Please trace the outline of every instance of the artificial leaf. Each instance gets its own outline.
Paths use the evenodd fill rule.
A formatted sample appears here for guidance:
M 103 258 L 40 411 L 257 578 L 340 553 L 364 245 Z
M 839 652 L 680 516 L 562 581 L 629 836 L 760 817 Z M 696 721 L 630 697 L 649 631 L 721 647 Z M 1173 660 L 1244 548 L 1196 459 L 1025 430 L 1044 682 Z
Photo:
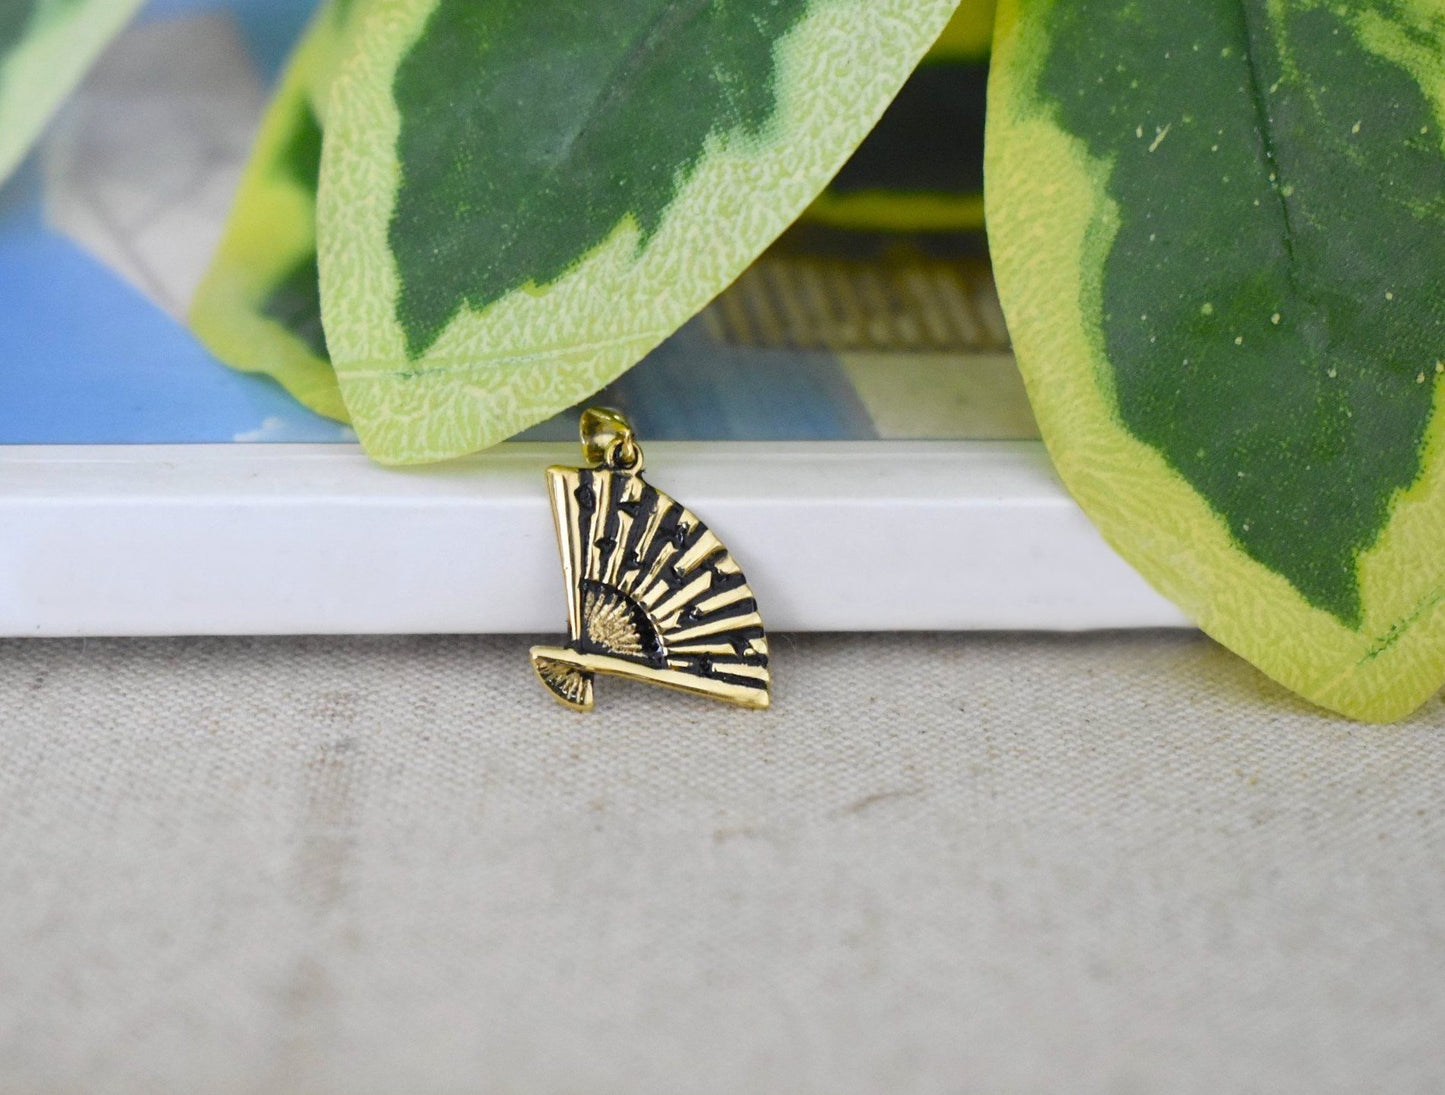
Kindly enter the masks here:
M 11 173 L 66 95 L 75 87 L 105 45 L 118 33 L 140 5 L 140 0 L 0 0 L 0 182 Z
M 290 60 L 258 134 L 219 247 L 191 305 L 190 323 L 215 356 L 238 370 L 269 374 L 308 408 L 345 422 L 347 414 L 327 353 L 321 318 L 316 249 L 316 197 L 322 145 L 322 121 L 328 89 L 358 5 L 333 2 L 319 11 Z
M 871 127 L 952 14 L 957 0 L 624 0 L 598 5 L 562 0 L 379 0 L 332 87 L 318 208 L 321 289 L 327 342 L 353 423 L 371 455 L 390 463 L 447 458 L 488 446 L 592 393 L 642 357 L 729 283 L 818 193 Z
M 1301 0 L 1120 3 L 1116 0 L 1004 0 L 1000 7 L 991 81 L 987 161 L 989 228 L 1002 300 L 1038 421 L 1061 476 L 1111 544 L 1214 636 L 1311 701 L 1358 718 L 1391 719 L 1414 709 L 1445 681 L 1445 478 L 1440 392 L 1445 389 L 1445 144 L 1445 11 L 1437 0 L 1381 0 L 1341 6 Z
M 959 60 L 977 61 L 986 59 L 991 49 L 996 11 L 996 0 L 973 0 L 973 2 L 960 5 L 925 57 L 927 61 Z

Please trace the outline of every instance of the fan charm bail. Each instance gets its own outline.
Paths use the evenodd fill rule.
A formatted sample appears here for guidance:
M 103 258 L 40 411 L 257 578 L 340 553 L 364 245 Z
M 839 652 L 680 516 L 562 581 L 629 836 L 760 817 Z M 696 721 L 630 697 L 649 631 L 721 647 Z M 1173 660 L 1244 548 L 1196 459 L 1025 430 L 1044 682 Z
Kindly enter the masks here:
M 642 479 L 643 451 L 628 420 L 619 410 L 590 407 L 580 416 L 579 431 L 587 468 L 549 467 L 546 476 L 567 591 L 568 639 L 564 645 L 531 648 L 533 669 L 557 700 L 578 711 L 593 709 L 593 679 L 598 673 L 660 685 L 753 708 L 767 708 L 771 698 L 767 639 L 752 591 L 728 549 L 692 512 Z

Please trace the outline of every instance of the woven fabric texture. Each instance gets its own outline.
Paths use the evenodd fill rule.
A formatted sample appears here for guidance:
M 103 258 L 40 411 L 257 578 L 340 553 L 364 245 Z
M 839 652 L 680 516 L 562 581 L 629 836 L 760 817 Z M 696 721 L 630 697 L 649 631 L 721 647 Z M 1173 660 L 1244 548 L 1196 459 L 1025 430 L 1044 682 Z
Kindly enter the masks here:
M 1438 699 L 1403 725 L 1357 726 L 1310 710 L 1198 635 L 777 637 L 775 708 L 758 714 L 605 679 L 590 717 L 557 708 L 531 676 L 524 638 L 0 642 L 0 1093 L 230 1095 L 887 1095 L 980 1092 L 1418 1093 L 1445 1091 L 1445 708 Z

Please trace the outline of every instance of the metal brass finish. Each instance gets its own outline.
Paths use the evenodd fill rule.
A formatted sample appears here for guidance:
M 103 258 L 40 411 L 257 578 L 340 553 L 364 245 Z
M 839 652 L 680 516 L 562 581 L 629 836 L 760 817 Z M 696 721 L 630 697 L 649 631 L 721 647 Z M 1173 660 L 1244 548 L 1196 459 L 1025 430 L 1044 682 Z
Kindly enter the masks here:
M 693 513 L 642 479 L 642 450 L 625 416 L 611 409 L 593 408 L 583 412 L 579 430 L 589 468 L 550 467 L 546 474 L 567 589 L 569 639 L 565 645 L 533 647 L 530 658 L 540 679 L 561 703 L 578 710 L 590 710 L 594 704 L 593 677 L 599 673 L 652 683 L 753 708 L 766 708 L 771 700 L 767 640 L 752 591 L 727 549 Z
M 613 409 L 600 407 L 585 409 L 578 424 L 585 460 L 595 465 L 603 464 L 622 470 L 637 472 L 642 470 L 642 453 L 630 423 L 622 413 Z

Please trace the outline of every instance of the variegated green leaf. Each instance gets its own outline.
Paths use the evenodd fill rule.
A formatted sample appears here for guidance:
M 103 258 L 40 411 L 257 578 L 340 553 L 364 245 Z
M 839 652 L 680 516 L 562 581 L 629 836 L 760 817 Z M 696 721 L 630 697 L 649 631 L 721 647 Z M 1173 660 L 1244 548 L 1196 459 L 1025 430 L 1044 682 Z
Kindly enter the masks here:
M 973 2 L 960 5 L 926 55 L 928 61 L 967 60 L 972 61 L 986 60 L 991 50 L 996 12 L 997 0 L 973 0 Z
M 320 166 L 324 109 L 333 72 L 340 61 L 357 4 L 331 3 L 319 12 L 291 59 L 262 124 L 219 247 L 191 305 L 190 324 L 212 352 L 233 368 L 270 375 L 310 409 L 345 422 L 347 415 L 327 353 L 321 318 L 316 251 L 316 195 Z
M 139 6 L 141 0 L 0 0 L 0 181 L 4 180 L 19 162 L 67 93 L 76 85 L 104 46 L 116 35 Z
M 320 271 L 327 341 L 352 420 L 369 452 L 388 463 L 436 460 L 485 447 L 597 390 L 636 361 L 726 286 L 814 197 L 870 128 L 953 12 L 957 0 L 627 0 L 598 5 L 562 0 L 378 0 L 332 90 L 319 205 Z
M 995 46 L 989 121 L 989 225 L 1002 298 L 1039 422 L 1062 477 L 1113 545 L 1213 635 L 1310 700 L 1352 716 L 1384 720 L 1412 710 L 1445 681 L 1445 426 L 1438 407 L 1445 382 L 1445 6 L 1437 0 L 1366 0 L 1345 6 L 1305 0 L 1003 0 Z

